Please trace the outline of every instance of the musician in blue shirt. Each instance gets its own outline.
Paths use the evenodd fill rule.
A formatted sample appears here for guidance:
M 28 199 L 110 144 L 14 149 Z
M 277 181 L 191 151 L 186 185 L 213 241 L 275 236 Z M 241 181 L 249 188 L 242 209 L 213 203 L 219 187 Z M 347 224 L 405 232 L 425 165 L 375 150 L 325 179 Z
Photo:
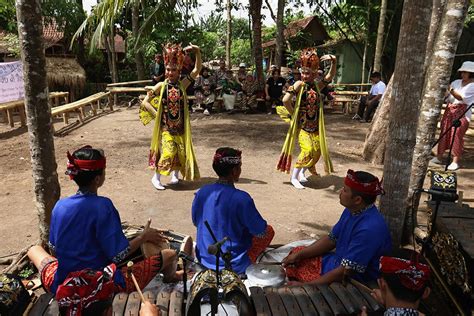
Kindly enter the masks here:
M 216 183 L 204 186 L 196 193 L 192 207 L 192 221 L 197 228 L 196 247 L 196 255 L 199 261 L 208 268 L 215 269 L 216 261 L 215 257 L 207 252 L 208 246 L 215 242 L 204 224 L 207 220 L 217 240 L 222 240 L 225 236 L 229 240 L 222 245 L 222 252 L 230 251 L 232 268 L 237 273 L 244 273 L 246 268 L 261 254 L 270 243 L 274 235 L 273 229 L 262 217 L 258 211 L 253 200 L 248 193 L 234 187 L 234 183 L 238 181 L 241 173 L 241 151 L 230 148 L 218 148 L 213 159 L 213 168 L 219 177 Z M 224 268 L 224 262 L 221 257 L 220 268 Z
M 325 284 L 342 280 L 345 274 L 349 274 L 356 279 L 364 282 L 375 281 L 379 275 L 378 265 L 380 257 L 387 254 L 391 249 L 390 233 L 383 217 L 374 204 L 377 195 L 382 194 L 383 190 L 379 181 L 376 177 L 366 172 L 349 170 L 345 179 L 343 188 L 340 193 L 340 202 L 345 208 L 339 220 L 329 234 L 307 247 L 298 247 L 292 250 L 288 256 L 282 261 L 287 268 L 287 276 L 298 281 Z

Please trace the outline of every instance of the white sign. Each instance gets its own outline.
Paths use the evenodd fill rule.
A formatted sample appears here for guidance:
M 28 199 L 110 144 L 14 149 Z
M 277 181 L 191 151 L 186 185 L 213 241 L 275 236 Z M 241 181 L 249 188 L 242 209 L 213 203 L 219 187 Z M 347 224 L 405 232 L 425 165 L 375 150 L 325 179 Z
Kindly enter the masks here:
M 24 98 L 24 91 L 23 72 L 22 65 L 21 61 L 12 62 L 0 63 L 0 103 L 19 100 Z

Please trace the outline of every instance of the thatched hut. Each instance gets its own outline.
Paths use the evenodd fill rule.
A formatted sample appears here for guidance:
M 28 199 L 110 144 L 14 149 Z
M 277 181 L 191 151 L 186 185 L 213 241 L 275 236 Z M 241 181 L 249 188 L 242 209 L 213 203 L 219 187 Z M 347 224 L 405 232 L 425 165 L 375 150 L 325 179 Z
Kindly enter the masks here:
M 77 61 L 75 58 L 67 57 L 46 57 L 46 65 L 48 86 L 50 91 L 69 91 L 70 95 L 70 101 L 74 101 L 76 96 L 80 96 L 84 88 L 86 80 L 86 75 L 85 71 Z

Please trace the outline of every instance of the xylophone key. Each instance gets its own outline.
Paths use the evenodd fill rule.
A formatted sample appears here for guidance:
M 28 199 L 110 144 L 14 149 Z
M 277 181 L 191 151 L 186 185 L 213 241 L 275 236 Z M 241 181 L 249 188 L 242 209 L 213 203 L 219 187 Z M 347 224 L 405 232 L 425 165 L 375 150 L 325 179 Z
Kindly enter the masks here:
M 331 308 L 335 316 L 348 314 L 344 306 L 338 298 L 336 294 L 326 285 L 317 285 L 317 286 L 321 292 L 321 293 Z
M 360 306 L 359 307 L 353 298 L 348 292 L 346 288 L 340 283 L 333 283 L 328 286 L 332 289 L 344 306 L 349 314 L 353 314 L 358 313 L 361 311 Z
M 306 284 L 307 285 L 303 285 L 303 288 L 306 292 L 313 303 L 320 316 L 333 316 L 333 313 L 330 307 L 324 298 L 321 292 L 316 285 L 312 285 Z
M 306 292 L 302 287 L 296 286 L 291 286 L 293 287 L 289 287 L 289 288 L 293 294 L 300 308 L 302 313 L 306 316 L 318 316 L 318 313 L 316 309 L 311 300 Z
M 286 310 L 289 315 L 294 316 L 299 316 L 299 315 L 303 316 L 303 315 L 297 301 L 295 297 L 291 291 L 288 287 L 279 287 L 281 288 L 277 288 L 277 290 L 282 300 Z
M 256 312 L 256 316 L 264 316 L 271 315 L 271 310 L 264 293 L 263 289 L 260 287 L 250 287 L 250 291 L 251 295 L 250 297 L 253 303 Z

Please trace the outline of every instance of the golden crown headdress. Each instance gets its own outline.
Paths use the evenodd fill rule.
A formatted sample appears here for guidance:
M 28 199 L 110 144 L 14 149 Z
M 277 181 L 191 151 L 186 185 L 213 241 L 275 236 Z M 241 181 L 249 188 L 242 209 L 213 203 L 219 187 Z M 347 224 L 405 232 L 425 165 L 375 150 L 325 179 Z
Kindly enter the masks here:
M 302 50 L 301 55 L 301 66 L 304 68 L 309 68 L 314 71 L 317 71 L 319 67 L 319 58 L 317 54 L 317 52 L 315 48 L 306 48 Z
M 182 68 L 184 59 L 184 54 L 180 44 L 175 44 L 167 43 L 167 44 L 163 46 L 163 51 L 164 61 L 165 65 L 176 65 L 179 71 Z

